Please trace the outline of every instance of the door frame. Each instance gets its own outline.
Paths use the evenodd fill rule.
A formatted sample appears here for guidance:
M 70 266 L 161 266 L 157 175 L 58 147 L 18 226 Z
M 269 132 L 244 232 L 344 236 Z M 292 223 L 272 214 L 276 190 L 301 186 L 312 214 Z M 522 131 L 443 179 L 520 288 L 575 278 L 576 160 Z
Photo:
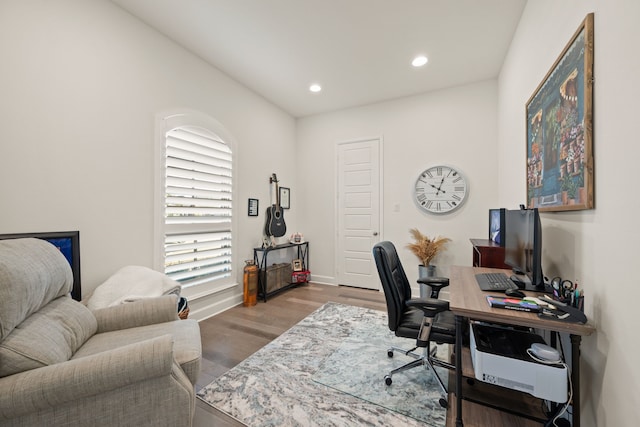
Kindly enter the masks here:
M 379 204 L 378 208 L 379 222 L 378 241 L 384 241 L 384 189 L 383 185 L 384 181 L 383 177 L 384 167 L 384 139 L 382 135 L 379 136 L 363 137 L 336 142 L 334 146 L 334 175 L 336 178 L 334 182 L 334 199 L 335 197 L 334 212 L 335 235 L 334 244 L 334 271 L 335 285 L 340 285 L 339 280 L 339 247 L 340 229 L 339 204 L 338 200 L 339 192 L 339 154 L 340 146 L 374 140 L 378 140 L 378 170 Z M 377 290 L 381 290 L 380 286 Z

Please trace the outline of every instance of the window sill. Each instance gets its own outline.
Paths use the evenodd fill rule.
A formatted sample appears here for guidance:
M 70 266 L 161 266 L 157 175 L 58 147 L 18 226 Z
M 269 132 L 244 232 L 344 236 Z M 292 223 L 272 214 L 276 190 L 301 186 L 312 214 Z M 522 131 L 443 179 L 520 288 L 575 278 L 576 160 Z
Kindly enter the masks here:
M 218 285 L 206 284 L 202 284 L 198 286 L 190 287 L 185 288 L 181 290 L 181 296 L 185 297 L 189 301 L 193 301 L 213 295 L 238 286 L 238 283 L 230 283 L 228 284 Z

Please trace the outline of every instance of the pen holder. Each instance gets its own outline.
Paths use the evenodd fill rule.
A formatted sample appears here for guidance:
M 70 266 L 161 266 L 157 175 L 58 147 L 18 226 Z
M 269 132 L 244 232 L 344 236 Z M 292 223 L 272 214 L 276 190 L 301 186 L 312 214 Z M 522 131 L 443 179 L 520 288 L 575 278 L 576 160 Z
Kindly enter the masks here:
M 568 294 L 564 296 L 560 296 L 554 291 L 553 299 L 578 309 L 584 313 L 584 297 L 582 293 L 574 293 Z

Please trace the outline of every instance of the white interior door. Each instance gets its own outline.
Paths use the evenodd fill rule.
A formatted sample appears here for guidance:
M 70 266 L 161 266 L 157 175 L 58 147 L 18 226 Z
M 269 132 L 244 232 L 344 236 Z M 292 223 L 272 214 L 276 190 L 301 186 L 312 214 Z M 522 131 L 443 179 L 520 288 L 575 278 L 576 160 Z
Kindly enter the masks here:
M 338 211 L 337 262 L 338 270 L 336 275 L 338 284 L 371 289 L 380 289 L 380 284 L 372 254 L 372 246 L 380 240 L 380 139 L 338 144 L 338 187 L 337 191 L 338 203 Z

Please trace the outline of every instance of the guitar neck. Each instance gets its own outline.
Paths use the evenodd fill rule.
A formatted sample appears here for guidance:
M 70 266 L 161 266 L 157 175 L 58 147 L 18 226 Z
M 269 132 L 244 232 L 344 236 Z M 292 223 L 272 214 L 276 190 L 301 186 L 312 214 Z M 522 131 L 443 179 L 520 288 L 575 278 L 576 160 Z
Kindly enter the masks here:
M 276 199 L 276 204 L 275 204 L 277 213 L 278 212 L 280 212 L 280 203 L 279 186 L 276 174 L 272 174 L 272 176 L 270 179 L 271 182 L 276 184 L 275 185 Z

